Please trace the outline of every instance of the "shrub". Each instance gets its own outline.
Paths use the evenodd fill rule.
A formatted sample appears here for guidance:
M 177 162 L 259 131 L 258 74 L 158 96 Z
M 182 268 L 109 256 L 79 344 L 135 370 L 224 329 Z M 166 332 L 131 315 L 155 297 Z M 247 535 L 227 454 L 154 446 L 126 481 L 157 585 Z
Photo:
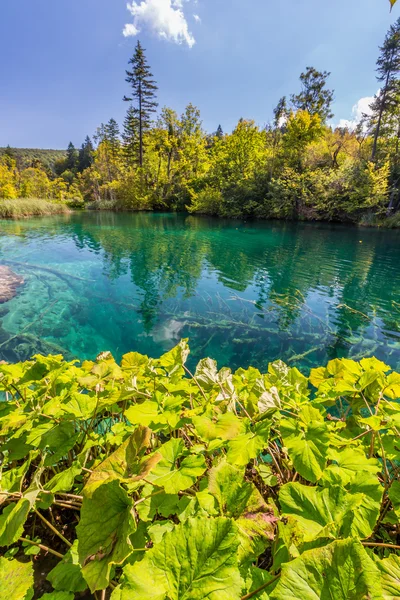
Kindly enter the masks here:
M 280 362 L 271 364 L 266 375 L 253 368 L 218 371 L 215 361 L 201 360 L 193 376 L 184 366 L 189 350 L 185 340 L 157 361 L 133 352 L 124 356 L 119 366 L 108 352 L 102 354 L 93 362 L 65 362 L 61 356 L 36 356 L 31 362 L 0 366 L 0 387 L 7 400 L 0 404 L 0 451 L 4 459 L 0 488 L 0 544 L 7 552 L 0 560 L 0 586 L 3 596 L 19 600 L 33 596 L 33 569 L 26 555 L 36 554 L 34 565 L 46 573 L 47 553 L 59 560 L 46 577 L 60 597 L 70 600 L 88 587 L 92 593 L 110 588 L 112 600 L 180 599 L 241 600 L 253 598 L 273 600 L 327 598 L 338 600 L 398 597 L 400 586 L 400 562 L 397 541 L 399 527 L 400 487 L 399 475 L 400 375 L 376 359 L 330 361 L 328 366 L 312 370 L 309 378 Z

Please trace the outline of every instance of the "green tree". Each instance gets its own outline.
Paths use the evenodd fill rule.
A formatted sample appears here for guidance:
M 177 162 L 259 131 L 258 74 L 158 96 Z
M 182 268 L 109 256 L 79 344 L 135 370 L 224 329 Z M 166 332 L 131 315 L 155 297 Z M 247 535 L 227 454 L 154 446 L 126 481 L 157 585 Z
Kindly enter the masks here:
M 330 76 L 330 72 L 319 72 L 313 67 L 307 67 L 305 72 L 300 75 L 300 79 L 302 86 L 300 94 L 290 96 L 293 105 L 296 109 L 309 112 L 311 116 L 318 115 L 323 123 L 334 116 L 331 110 L 331 105 L 333 101 L 334 93 L 326 87 L 328 77 Z
M 132 165 L 136 163 L 139 149 L 139 138 L 138 131 L 139 133 L 138 119 L 135 110 L 133 106 L 129 106 L 124 120 L 122 137 L 124 146 L 124 150 L 128 164 Z
M 380 49 L 380 54 L 377 63 L 377 79 L 380 84 L 383 84 L 381 91 L 377 96 L 372 106 L 373 110 L 373 116 L 376 120 L 372 153 L 372 160 L 375 161 L 378 147 L 378 142 L 385 113 L 393 103 L 393 97 L 397 92 L 397 83 L 400 70 L 400 19 L 398 19 L 394 25 L 392 25 L 386 35 L 383 46 Z
M 78 164 L 79 157 L 78 152 L 72 142 L 70 142 L 67 149 L 67 156 L 65 162 L 64 170 L 76 171 Z
M 89 136 L 87 136 L 79 151 L 78 165 L 77 170 L 78 172 L 82 172 L 93 164 L 93 160 L 94 150 L 93 144 Z
M 144 145 L 144 135 L 150 129 L 152 117 L 158 105 L 156 99 L 157 86 L 154 80 L 145 56 L 145 52 L 139 40 L 133 56 L 130 60 L 131 70 L 126 70 L 126 82 L 129 83 L 132 89 L 132 93 L 130 97 L 125 96 L 123 101 L 134 102 L 132 113 L 136 119 L 131 123 L 136 125 L 138 129 L 138 162 L 140 167 L 143 167 Z

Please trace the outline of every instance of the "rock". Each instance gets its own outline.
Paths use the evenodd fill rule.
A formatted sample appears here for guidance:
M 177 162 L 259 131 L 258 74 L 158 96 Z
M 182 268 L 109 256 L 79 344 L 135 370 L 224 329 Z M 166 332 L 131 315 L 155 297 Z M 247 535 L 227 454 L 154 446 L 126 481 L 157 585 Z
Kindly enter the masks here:
M 24 283 L 24 279 L 13 272 L 10 268 L 0 264 L 0 305 L 10 300 L 15 296 L 17 292 L 17 288 Z

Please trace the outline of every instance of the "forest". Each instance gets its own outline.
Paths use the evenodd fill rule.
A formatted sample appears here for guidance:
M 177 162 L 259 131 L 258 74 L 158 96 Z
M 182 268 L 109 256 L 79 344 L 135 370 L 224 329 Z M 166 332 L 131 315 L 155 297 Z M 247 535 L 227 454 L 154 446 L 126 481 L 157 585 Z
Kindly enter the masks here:
M 114 118 L 99 127 L 92 139 L 88 136 L 78 150 L 71 142 L 65 154 L 35 155 L 28 161 L 12 148 L 3 149 L 0 158 L 0 203 L 19 198 L 48 200 L 83 208 L 118 210 L 182 211 L 226 217 L 265 218 L 348 221 L 374 225 L 384 221 L 396 227 L 400 222 L 400 18 L 390 28 L 379 50 L 376 67 L 378 91 L 369 112 L 355 128 L 332 127 L 334 92 L 329 85 L 330 73 L 308 66 L 300 76 L 299 88 L 288 98 L 283 96 L 275 106 L 273 122 L 262 127 L 250 119 L 241 118 L 231 133 L 225 133 L 219 125 L 213 133 L 204 132 L 199 109 L 190 103 L 181 115 L 167 106 L 158 111 L 157 88 L 142 45 L 138 42 L 126 73 L 128 95 L 122 99 L 127 103 L 126 117 L 121 127 Z

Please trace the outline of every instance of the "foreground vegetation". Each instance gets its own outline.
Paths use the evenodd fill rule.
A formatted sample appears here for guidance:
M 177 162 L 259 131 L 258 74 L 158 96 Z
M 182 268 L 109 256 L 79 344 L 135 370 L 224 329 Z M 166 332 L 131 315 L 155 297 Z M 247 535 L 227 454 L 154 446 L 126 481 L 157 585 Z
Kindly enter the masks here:
M 34 572 L 47 573 L 48 586 L 35 587 L 36 598 L 71 600 L 89 588 L 97 598 L 158 600 L 199 599 L 221 600 L 334 598 L 338 600 L 394 598 L 400 594 L 400 481 L 399 477 L 400 375 L 376 359 L 336 360 L 311 372 L 309 379 L 280 362 L 271 364 L 266 375 L 253 368 L 232 373 L 226 367 L 218 372 L 214 360 L 201 360 L 193 376 L 184 365 L 190 349 L 184 341 L 157 361 L 135 353 L 126 354 L 119 366 L 108 352 L 101 354 L 95 362 L 64 362 L 61 356 L 37 356 L 27 363 L 1 365 L 1 388 L 7 397 L 0 410 L 0 437 L 3 463 L 0 485 L 0 546 L 4 547 L 0 571 L 0 587 L 4 597 L 20 600 L 33 598 Z
M 400 90 L 400 19 L 388 31 L 377 60 L 377 86 L 379 90 L 370 107 L 370 113 L 357 122 L 334 127 L 332 109 L 334 91 L 329 88 L 329 73 L 308 66 L 300 76 L 300 88 L 288 98 L 281 98 L 273 112 L 273 122 L 262 128 L 250 119 L 240 119 L 232 133 L 224 133 L 220 125 L 213 134 L 204 132 L 199 110 L 190 103 L 181 116 L 168 107 L 157 112 L 157 88 L 142 46 L 139 42 L 127 70 L 128 108 L 122 131 L 114 119 L 100 126 L 92 141 L 88 136 L 78 152 L 71 142 L 65 155 L 56 157 L 50 165 L 35 157 L 29 164 L 21 162 L 19 153 L 9 148 L 0 156 L 0 198 L 35 197 L 92 202 L 92 207 L 119 210 L 175 210 L 229 217 L 249 217 L 380 222 L 400 210 L 400 130 L 399 126 Z
M 34 198 L 18 198 L 20 199 L 6 200 L 0 200 L 0 218 L 20 218 L 32 216 L 42 216 L 66 213 L 69 212 L 69 208 L 65 203 Z

